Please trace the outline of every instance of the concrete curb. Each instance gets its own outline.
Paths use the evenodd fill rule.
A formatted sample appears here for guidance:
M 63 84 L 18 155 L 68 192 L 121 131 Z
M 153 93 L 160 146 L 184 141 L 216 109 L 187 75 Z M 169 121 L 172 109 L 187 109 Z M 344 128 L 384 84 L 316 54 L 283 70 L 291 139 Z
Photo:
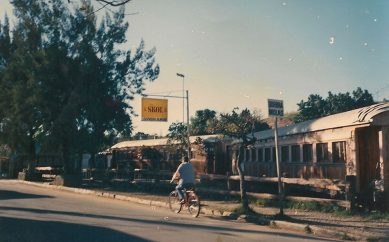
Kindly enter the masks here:
M 352 240 L 363 241 L 367 239 L 359 235 L 348 233 L 338 230 L 331 230 L 318 227 L 318 226 L 306 224 L 301 224 L 278 220 L 270 220 L 253 216 L 242 215 L 240 216 L 230 211 L 224 211 L 202 207 L 200 213 L 206 215 L 223 217 L 243 222 L 255 223 L 262 225 L 267 225 L 272 228 L 279 229 L 284 229 L 311 234 L 334 237 L 338 238 L 342 236 L 347 235 Z M 149 200 L 108 192 L 95 191 L 86 189 L 52 185 L 19 180 L 14 180 L 9 182 L 20 183 L 40 187 L 59 190 L 75 193 L 96 196 L 110 199 L 114 199 L 136 203 L 153 207 L 159 207 L 168 208 L 168 204 L 167 201 L 165 202 Z

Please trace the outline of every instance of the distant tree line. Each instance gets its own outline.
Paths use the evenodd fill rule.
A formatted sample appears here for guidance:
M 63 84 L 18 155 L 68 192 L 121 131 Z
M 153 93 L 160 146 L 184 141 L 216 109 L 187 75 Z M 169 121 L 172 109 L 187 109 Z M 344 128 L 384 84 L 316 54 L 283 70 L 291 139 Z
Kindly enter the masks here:
M 352 91 L 352 95 L 348 92 L 335 94 L 328 92 L 328 97 L 324 99 L 324 98 L 317 94 L 313 94 L 309 95 L 307 101 L 302 100 L 297 104 L 298 108 L 297 115 L 294 115 L 293 120 L 296 123 L 304 121 L 318 118 L 338 113 L 344 112 L 374 104 L 373 96 L 366 90 L 362 90 L 359 86 L 356 90 Z

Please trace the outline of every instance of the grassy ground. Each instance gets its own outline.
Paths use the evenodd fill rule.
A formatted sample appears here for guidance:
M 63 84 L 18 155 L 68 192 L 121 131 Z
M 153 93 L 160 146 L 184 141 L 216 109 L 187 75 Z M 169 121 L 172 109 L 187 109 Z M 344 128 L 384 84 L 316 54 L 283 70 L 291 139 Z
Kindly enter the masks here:
M 286 209 L 294 209 L 308 211 L 330 213 L 334 215 L 342 217 L 359 216 L 369 220 L 389 220 L 389 212 L 384 213 L 377 211 L 367 212 L 369 211 L 350 211 L 338 206 L 332 204 L 314 201 L 294 201 L 286 199 L 283 203 L 283 207 Z M 163 183 L 140 183 L 134 184 L 127 182 L 115 182 L 108 184 L 95 184 L 97 183 L 83 185 L 87 187 L 93 186 L 104 187 L 111 190 L 142 193 L 156 195 L 166 195 L 175 188 L 175 184 Z M 214 201 L 222 201 L 234 203 L 240 203 L 240 195 L 233 195 L 226 193 L 227 189 L 224 183 L 216 183 L 211 185 L 210 183 L 203 183 L 196 186 L 196 188 L 201 198 L 205 200 Z M 266 199 L 250 198 L 250 205 L 272 208 L 278 208 L 280 200 L 274 199 Z M 234 212 L 241 214 L 243 213 L 242 209 L 239 205 Z M 215 191 L 225 191 L 223 192 L 209 192 L 210 188 Z M 207 189 L 206 192 L 202 192 L 202 189 Z M 254 214 L 256 212 L 250 211 Z
M 337 216 L 359 216 L 364 218 L 368 220 L 389 220 L 389 212 L 371 211 L 354 211 L 346 210 L 345 208 L 330 204 L 312 201 L 308 202 L 304 201 L 294 201 L 286 200 L 283 204 L 284 208 L 304 210 L 305 211 L 311 211 L 318 212 L 331 213 Z M 272 207 L 279 208 L 279 200 L 269 199 L 251 199 L 251 204 L 252 204 L 264 207 Z

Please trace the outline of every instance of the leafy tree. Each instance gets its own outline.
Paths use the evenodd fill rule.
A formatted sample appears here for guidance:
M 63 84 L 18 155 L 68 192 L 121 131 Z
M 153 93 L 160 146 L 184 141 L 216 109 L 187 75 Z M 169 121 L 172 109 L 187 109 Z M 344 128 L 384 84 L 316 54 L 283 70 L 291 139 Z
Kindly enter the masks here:
M 173 144 L 178 145 L 179 149 L 184 156 L 185 149 L 187 149 L 189 147 L 187 134 L 187 125 L 181 122 L 177 122 L 179 123 L 173 123 L 169 126 L 168 131 L 167 138 L 168 136 L 168 144 Z
M 328 96 L 325 101 L 326 101 L 326 108 L 325 113 L 326 115 L 330 115 L 342 112 L 348 111 L 350 109 L 348 108 L 353 108 L 353 100 L 349 93 L 348 92 L 344 93 L 334 94 L 332 92 L 328 92 Z
M 238 108 L 234 108 L 231 113 L 224 113 L 220 114 L 220 119 L 218 125 L 218 129 L 224 134 L 240 141 L 236 155 L 237 167 L 240 179 L 240 185 L 242 208 L 246 213 L 250 211 L 248 198 L 247 196 L 245 180 L 244 172 L 242 171 L 242 167 L 244 150 L 253 146 L 256 140 L 255 136 L 253 134 L 254 132 L 263 130 L 270 127 L 268 125 L 261 122 L 260 120 L 260 116 L 254 115 L 247 108 L 239 112 Z
M 159 73 L 159 66 L 155 64 L 155 49 L 147 51 L 143 40 L 134 52 L 120 48 L 126 41 L 127 24 L 124 20 L 124 8 L 113 14 L 106 14 L 98 25 L 90 2 L 86 1 L 84 10 L 75 9 L 69 10 L 62 0 L 33 1 L 29 0 L 12 0 L 17 21 L 12 31 L 7 31 L 9 25 L 6 20 L 0 27 L 0 122 L 2 126 L 0 136 L 7 140 L 11 148 L 21 153 L 26 152 L 34 157 L 34 144 L 40 142 L 43 150 L 61 153 L 66 172 L 73 172 L 75 155 L 85 152 L 96 153 L 101 146 L 109 143 L 117 136 L 129 136 L 132 131 L 131 117 L 132 113 L 131 101 L 135 95 L 143 93 L 145 81 L 154 81 Z
M 359 108 L 374 104 L 375 103 L 373 97 L 374 96 L 367 91 L 368 90 L 362 90 L 359 86 L 357 89 L 352 92 L 353 96 L 354 104 L 355 108 Z
M 41 54 L 37 47 L 41 41 L 37 34 L 37 26 L 26 16 L 25 25 L 30 27 L 30 32 L 21 33 L 22 26 L 17 25 L 13 33 L 13 39 L 11 39 L 10 28 L 7 16 L 1 28 L 0 41 L 0 57 L 1 63 L 0 74 L 0 107 L 1 111 L 0 115 L 1 129 L 1 139 L 14 150 L 20 150 L 21 152 L 29 154 L 28 160 L 32 161 L 35 157 L 35 141 L 41 131 L 43 118 L 40 110 L 43 98 L 40 85 L 35 79 L 36 74 L 35 69 L 38 64 L 37 60 Z M 29 37 L 31 42 L 27 43 L 24 40 Z M 30 15 L 34 15 L 34 10 Z
M 205 110 L 200 110 L 196 111 L 195 118 L 194 116 L 191 120 L 191 134 L 194 135 L 205 135 L 214 134 L 215 132 L 216 125 L 217 121 L 216 115 L 216 111 L 215 111 L 208 109 L 203 109 Z
M 324 99 L 319 95 L 315 94 L 311 94 L 306 102 L 302 100 L 301 102 L 297 104 L 298 106 L 299 115 L 297 115 L 295 122 L 300 122 L 308 120 L 317 118 L 322 117 L 324 113 L 326 113 L 325 108 L 326 110 L 326 103 Z
M 296 122 L 300 122 L 334 114 L 351 110 L 374 104 L 373 96 L 366 90 L 362 90 L 359 86 L 355 91 L 353 91 L 351 96 L 349 92 L 343 93 L 333 94 L 332 92 L 328 92 L 328 97 L 324 100 L 320 95 L 314 94 L 309 95 L 307 102 L 303 100 L 297 104 L 299 113 L 294 120 Z

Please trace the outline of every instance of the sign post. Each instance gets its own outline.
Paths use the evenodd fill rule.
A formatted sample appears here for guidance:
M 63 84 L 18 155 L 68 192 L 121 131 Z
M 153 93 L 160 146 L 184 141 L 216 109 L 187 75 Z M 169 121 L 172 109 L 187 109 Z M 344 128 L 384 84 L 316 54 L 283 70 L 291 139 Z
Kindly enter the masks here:
M 274 132 L 275 142 L 276 164 L 277 169 L 278 185 L 278 192 L 280 207 L 279 215 L 284 215 L 283 208 L 283 186 L 282 186 L 279 156 L 278 137 L 278 126 L 277 121 L 278 117 L 282 117 L 284 115 L 283 100 L 268 99 L 268 110 L 269 116 L 271 116 L 275 117 L 275 122 L 274 126 L 275 130 Z

